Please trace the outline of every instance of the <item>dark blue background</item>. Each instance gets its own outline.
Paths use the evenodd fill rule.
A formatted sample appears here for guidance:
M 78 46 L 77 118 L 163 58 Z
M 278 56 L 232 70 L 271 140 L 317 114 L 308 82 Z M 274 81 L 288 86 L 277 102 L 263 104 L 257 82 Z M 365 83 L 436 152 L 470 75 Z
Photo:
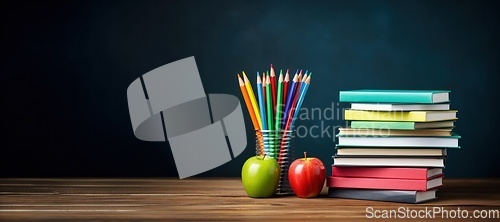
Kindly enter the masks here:
M 75 176 L 178 176 L 168 144 L 138 141 L 133 135 L 127 106 L 126 89 L 133 80 L 156 67 L 190 56 L 195 56 L 206 93 L 226 93 L 241 96 L 235 76 L 243 70 L 250 74 L 267 69 L 271 62 L 278 68 L 300 68 L 312 70 L 314 74 L 304 107 L 328 108 L 337 103 L 339 90 L 367 88 L 390 89 L 451 89 L 452 108 L 459 110 L 456 132 L 462 135 L 461 150 L 450 150 L 445 171 L 447 177 L 498 177 L 500 150 L 497 145 L 498 103 L 497 90 L 500 60 L 499 5 L 496 1 L 336 1 L 264 2 L 184 1 L 175 2 L 165 1 L 85 1 L 75 2 L 2 3 L 1 24 L 2 58 L 0 68 L 3 77 L 2 128 L 8 133 L 3 133 L 0 157 L 1 176 L 16 177 Z M 297 139 L 297 151 L 307 150 L 311 156 L 317 156 L 327 165 L 331 165 L 334 143 L 331 138 L 306 138 Z M 239 176 L 242 163 L 254 153 L 253 132 L 247 127 L 249 144 L 246 151 L 233 161 L 199 176 Z M 313 120 L 300 120 L 296 123 L 308 127 L 322 124 L 317 118 Z M 323 120 L 324 124 L 332 126 L 346 124 L 339 120 Z M 245 112 L 247 126 L 251 122 Z

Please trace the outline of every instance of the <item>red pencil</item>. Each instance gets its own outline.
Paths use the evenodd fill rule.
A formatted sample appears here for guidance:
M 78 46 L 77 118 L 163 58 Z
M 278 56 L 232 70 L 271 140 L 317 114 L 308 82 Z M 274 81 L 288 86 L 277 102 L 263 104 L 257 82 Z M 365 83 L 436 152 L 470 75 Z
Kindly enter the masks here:
M 287 122 L 285 126 L 285 130 L 289 130 L 291 127 L 291 123 L 295 112 L 297 111 L 296 108 L 298 100 L 299 96 L 300 98 L 301 87 L 303 87 L 302 84 L 302 70 L 301 70 L 298 76 L 298 79 L 296 91 L 295 91 L 292 104 L 290 110 L 289 114 L 287 118 Z
M 276 78 L 274 69 L 272 64 L 271 63 L 270 72 L 270 82 L 271 86 L 272 100 L 272 106 L 274 109 L 274 116 L 276 113 Z

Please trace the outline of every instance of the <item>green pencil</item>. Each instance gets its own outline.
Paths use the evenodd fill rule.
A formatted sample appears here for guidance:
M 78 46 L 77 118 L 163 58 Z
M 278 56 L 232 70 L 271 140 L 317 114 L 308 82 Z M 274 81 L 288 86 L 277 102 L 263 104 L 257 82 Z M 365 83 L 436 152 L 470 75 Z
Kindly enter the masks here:
M 280 71 L 278 82 L 276 109 L 275 126 L 274 130 L 280 130 L 281 126 L 282 111 L 283 89 L 283 78 L 282 71 Z
M 270 82 L 270 78 L 268 74 L 266 74 L 266 99 L 267 115 L 268 130 L 273 130 L 274 119 L 273 118 L 273 111 L 271 93 Z
M 268 132 L 264 132 L 263 135 L 267 135 L 267 141 L 264 141 L 264 143 L 267 143 L 268 147 L 267 145 L 268 150 L 265 153 L 274 158 L 276 154 L 276 150 L 274 141 L 273 136 L 271 133 L 273 129 L 274 120 L 273 117 L 272 96 L 271 88 L 270 83 L 270 79 L 269 75 L 266 74 L 266 98 L 267 116 Z M 263 137 L 266 138 L 266 136 Z
M 280 150 L 280 146 L 281 142 L 280 137 L 281 124 L 282 114 L 282 107 L 283 87 L 283 78 L 282 71 L 280 71 L 278 82 L 276 106 L 275 129 L 276 130 L 275 137 L 276 141 L 275 142 L 277 150 Z M 278 157 L 278 152 L 275 152 L 275 159 L 279 158 Z

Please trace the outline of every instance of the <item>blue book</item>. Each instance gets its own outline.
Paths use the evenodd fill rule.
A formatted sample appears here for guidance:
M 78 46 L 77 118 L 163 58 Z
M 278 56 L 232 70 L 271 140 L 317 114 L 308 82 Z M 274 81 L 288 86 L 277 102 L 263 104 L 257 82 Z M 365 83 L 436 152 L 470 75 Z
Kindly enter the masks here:
M 358 90 L 340 91 L 339 95 L 340 99 L 340 102 L 350 102 L 357 103 L 361 102 L 372 103 L 407 103 L 411 104 L 415 103 L 420 104 L 428 104 L 449 102 L 449 91 L 445 90 L 376 90 L 364 89 L 362 90 Z

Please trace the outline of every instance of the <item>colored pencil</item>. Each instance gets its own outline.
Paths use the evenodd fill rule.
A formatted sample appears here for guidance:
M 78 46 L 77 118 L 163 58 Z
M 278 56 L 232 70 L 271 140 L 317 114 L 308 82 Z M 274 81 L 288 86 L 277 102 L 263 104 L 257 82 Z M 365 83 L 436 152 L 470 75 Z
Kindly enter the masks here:
M 287 98 L 288 89 L 289 79 L 290 81 L 289 75 L 289 71 L 287 68 L 286 72 L 283 82 L 283 107 L 285 107 Z
M 294 123 L 295 122 L 301 107 L 308 89 L 309 88 L 311 76 L 309 75 L 306 80 L 302 83 L 303 87 L 302 86 L 300 87 L 304 89 L 301 90 L 301 94 L 298 101 L 296 106 L 296 110 L 294 114 L 294 118 L 293 116 L 292 121 L 290 128 L 293 129 Z
M 297 112 L 297 106 L 298 100 L 300 96 L 303 89 L 303 85 L 301 81 L 302 79 L 302 69 L 297 77 L 297 79 L 298 79 L 296 88 L 292 101 L 291 107 L 288 113 L 287 114 L 287 118 L 284 130 L 291 130 L 291 124 L 293 121 L 293 117 L 296 111 Z
M 275 129 L 280 131 L 281 127 L 282 112 L 283 108 L 282 103 L 283 97 L 282 99 L 283 93 L 283 75 L 281 71 L 280 72 L 278 80 L 277 95 L 276 106 L 275 125 Z
M 260 114 L 261 114 L 262 130 L 266 130 L 267 128 L 266 114 L 265 109 L 266 109 L 264 101 L 264 98 L 262 89 L 263 87 L 262 80 L 260 77 L 259 72 L 257 72 L 257 85 L 258 99 Z
M 266 103 L 267 105 L 266 100 L 266 73 L 264 72 L 262 72 L 262 89 L 263 95 L 264 109 L 266 109 Z M 266 127 L 267 129 L 267 126 Z
M 298 70 L 297 70 L 292 80 L 292 84 L 291 85 L 288 93 L 287 94 L 288 99 L 287 97 L 285 104 L 284 117 L 282 123 L 283 127 L 286 123 L 286 122 L 288 115 L 290 109 L 293 102 L 294 94 L 296 90 L 298 79 Z
M 287 120 L 286 126 L 284 127 L 285 133 L 284 131 L 283 138 L 287 136 L 288 133 L 285 131 L 291 130 L 293 130 L 294 125 L 304 99 L 307 92 L 307 90 L 310 84 L 310 75 L 309 75 L 301 86 L 299 90 L 300 92 L 296 94 L 300 94 L 298 99 L 294 101 L 293 107 L 295 107 L 293 111 L 294 112 L 290 112 Z M 283 162 L 281 160 L 284 150 L 283 148 L 284 146 L 283 140 L 282 140 L 278 154 L 278 163 L 279 163 Z
M 258 130 L 259 128 L 258 122 L 254 113 L 253 107 L 250 100 L 247 92 L 246 87 L 244 83 L 239 74 L 237 76 L 238 78 L 240 89 L 242 93 L 247 109 L 250 116 L 255 130 Z
M 283 75 L 281 69 L 278 80 L 277 95 L 276 106 L 275 127 L 276 133 L 275 131 L 276 137 L 275 135 L 276 141 L 275 140 L 276 148 L 277 146 L 279 151 L 279 146 L 281 142 L 280 134 L 281 126 L 282 113 L 283 107 L 282 103 L 283 91 Z M 277 157 L 277 152 L 275 152 L 275 160 Z
M 306 94 L 310 85 L 311 75 L 307 69 L 305 71 L 297 69 L 293 77 L 292 82 L 290 82 L 290 74 L 288 68 L 284 74 L 281 68 L 278 76 L 276 76 L 275 70 L 272 64 L 269 70 L 261 73 L 257 72 L 256 83 L 257 91 L 257 95 L 255 94 L 250 81 L 248 77 L 244 71 L 237 75 L 239 85 L 253 126 L 256 132 L 258 147 L 258 153 L 263 154 L 267 151 L 276 159 L 280 165 L 284 164 L 283 158 L 288 148 L 286 137 L 295 130 L 295 122 L 297 119 Z
M 301 87 L 301 74 L 298 74 L 300 75 L 296 78 L 298 79 L 296 89 L 294 95 L 292 99 L 291 107 L 288 113 L 286 114 L 288 115 L 284 129 L 286 130 L 290 130 L 292 119 L 296 111 L 298 100 L 300 96 L 302 88 Z
M 300 70 L 298 75 L 297 78 L 296 88 L 293 95 L 291 103 L 290 108 L 288 111 L 287 115 L 287 122 L 289 117 L 290 118 L 293 114 L 296 108 L 297 101 L 300 94 L 300 90 L 302 77 L 302 70 Z
M 309 70 L 306 70 L 303 77 L 302 78 L 301 82 L 303 82 L 307 79 L 308 71 Z
M 271 63 L 270 72 L 270 81 L 272 93 L 272 103 L 274 114 L 276 113 L 276 82 L 276 78 L 274 68 Z
M 243 70 L 243 74 L 245 86 L 247 89 L 248 95 L 250 99 L 250 101 L 254 110 L 255 116 L 257 119 L 259 127 L 259 129 L 262 129 L 262 124 L 260 115 L 260 111 L 259 111 L 257 102 L 250 82 L 244 71 Z
M 272 96 L 270 84 L 270 78 L 267 74 L 266 79 L 266 97 L 267 115 L 267 120 L 268 126 L 267 130 L 273 130 L 273 114 L 272 101 L 271 96 Z

